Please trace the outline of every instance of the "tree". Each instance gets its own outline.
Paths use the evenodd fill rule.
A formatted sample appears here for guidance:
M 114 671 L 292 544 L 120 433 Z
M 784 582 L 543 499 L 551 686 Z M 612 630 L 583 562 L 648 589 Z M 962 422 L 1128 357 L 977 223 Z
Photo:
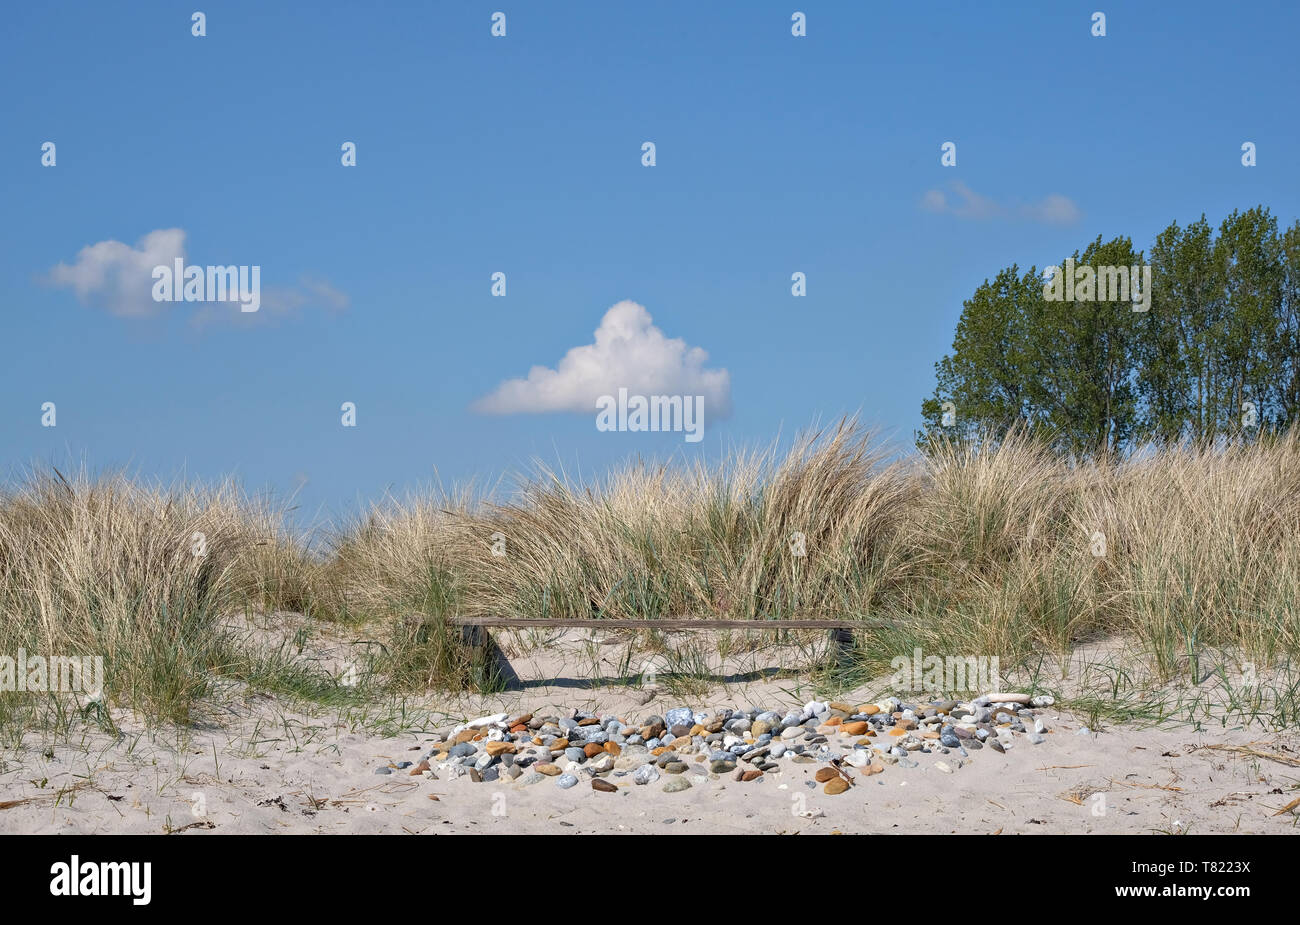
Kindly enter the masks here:
M 991 283 L 987 278 L 970 299 L 964 302 L 954 341 L 953 352 L 935 364 L 938 383 L 934 396 L 923 403 L 922 411 L 927 423 L 926 434 L 947 434 L 956 439 L 974 439 L 985 427 L 1002 434 L 1015 422 L 1024 419 L 1030 410 L 1027 403 L 1026 336 L 1030 304 L 1041 297 L 1041 284 L 1033 267 L 1022 277 L 1015 265 L 1001 271 Z M 944 424 L 945 404 L 951 402 L 953 424 Z
M 1133 380 L 1133 314 L 1128 301 L 1096 301 L 1096 285 L 1087 299 L 1051 300 L 1044 297 L 1044 277 L 1034 267 L 1022 276 L 1017 265 L 1002 270 L 991 283 L 987 279 L 963 305 L 952 352 L 936 364 L 937 391 L 921 405 L 926 427 L 917 437 L 922 447 L 938 434 L 967 441 L 983 434 L 998 438 L 1014 425 L 1025 426 L 1067 454 L 1079 457 L 1120 451 L 1134 430 L 1137 410 Z M 1081 255 L 1076 251 L 1071 259 L 1077 264 L 1129 268 L 1142 262 L 1126 237 L 1103 243 L 1099 236 Z M 943 421 L 944 402 L 951 402 L 956 421 L 947 427 Z
M 1276 220 L 1265 209 L 1257 208 L 1241 213 L 1235 211 L 1222 223 L 1216 247 L 1224 276 L 1224 327 L 1219 346 L 1221 404 L 1225 411 L 1218 430 L 1220 434 L 1247 436 L 1284 427 L 1288 415 L 1283 401 L 1285 369 L 1288 362 L 1281 313 L 1283 274 Z M 1253 409 L 1253 421 L 1248 421 L 1246 411 Z
M 1143 255 L 1134 252 L 1129 238 L 1117 238 L 1103 244 L 1100 236 L 1080 254 L 1076 251 L 1070 258 L 1074 266 L 1092 268 L 1094 279 L 1093 299 L 1084 298 L 1049 300 L 1041 297 L 1032 304 L 1028 327 L 1028 388 L 1034 424 L 1062 451 L 1078 458 L 1118 453 L 1128 444 L 1136 425 L 1136 396 L 1134 372 L 1135 314 L 1131 303 L 1132 268 L 1143 265 Z M 1118 271 L 1126 277 L 1119 287 Z
M 1278 374 L 1281 407 L 1287 423 L 1295 421 L 1300 413 L 1300 220 L 1280 236 L 1278 251 L 1281 274 L 1279 315 L 1277 326 L 1277 349 L 1283 357 Z
M 1300 411 L 1300 221 L 1280 235 L 1276 219 L 1261 205 L 1243 212 L 1235 211 L 1215 231 L 1204 216 L 1181 229 L 1175 222 L 1159 233 L 1151 249 L 1150 309 L 1142 313 L 1126 302 L 1143 273 L 1124 278 L 1119 268 L 1142 268 L 1145 259 L 1128 238 L 1097 239 L 1062 263 L 1046 288 L 1033 268 L 1022 276 L 1014 264 L 980 286 L 963 307 L 951 353 L 936 364 L 937 389 L 921 406 L 926 427 L 917 436 L 922 447 L 939 434 L 962 440 L 999 439 L 1013 426 L 1025 426 L 1074 459 L 1122 453 L 1142 444 L 1166 445 L 1186 441 L 1202 445 L 1223 440 L 1248 440 L 1289 427 Z M 1103 272 L 1110 283 L 1129 282 L 1129 293 L 1102 286 Z M 944 421 L 944 410 L 955 412 L 952 424 Z
M 1211 422 L 1216 413 L 1213 389 L 1213 334 L 1222 313 L 1222 269 L 1214 253 L 1213 232 L 1204 216 L 1181 231 L 1175 222 L 1160 233 L 1152 249 L 1153 306 L 1142 321 L 1137 343 L 1139 401 L 1141 405 L 1140 426 L 1143 438 L 1162 444 L 1172 443 L 1189 437 L 1200 442 L 1213 429 Z

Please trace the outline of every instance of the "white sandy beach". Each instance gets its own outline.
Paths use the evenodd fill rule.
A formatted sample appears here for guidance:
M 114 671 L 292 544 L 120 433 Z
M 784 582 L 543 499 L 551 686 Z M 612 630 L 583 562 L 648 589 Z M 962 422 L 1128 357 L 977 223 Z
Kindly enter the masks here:
M 584 833 L 667 834 L 996 833 L 1296 833 L 1296 809 L 1278 813 L 1300 794 L 1300 756 L 1292 736 L 1241 729 L 1198 731 L 1188 726 L 1158 729 L 1113 727 L 1078 735 L 1082 720 L 1049 708 L 1039 712 L 1051 730 L 1039 746 L 1020 738 L 1007 754 L 973 750 L 968 759 L 918 753 L 916 769 L 891 765 L 871 777 L 848 768 L 856 785 L 834 797 L 809 784 L 820 765 L 781 762 L 781 771 L 747 783 L 707 773 L 707 766 L 691 758 L 690 790 L 664 793 L 665 777 L 644 787 L 611 775 L 618 792 L 596 792 L 585 778 L 573 789 L 560 790 L 552 777 L 530 786 L 502 780 L 477 784 L 434 767 L 437 780 L 402 771 L 378 777 L 375 767 L 418 758 L 430 749 L 432 736 L 472 716 L 496 712 L 566 716 L 576 709 L 634 720 L 684 704 L 697 709 L 752 705 L 776 709 L 798 705 L 814 692 L 788 679 L 723 684 L 696 696 L 649 693 L 622 685 L 587 689 L 564 673 L 573 663 L 551 648 L 512 660 L 528 687 L 492 697 L 465 697 L 441 713 L 432 695 L 407 716 L 408 728 L 396 736 L 373 731 L 381 713 L 290 710 L 273 698 L 258 694 L 220 725 L 189 731 L 187 739 L 121 723 L 120 739 L 97 733 L 49 748 L 41 736 L 29 732 L 21 749 L 0 754 L 0 833 L 285 833 L 318 834 Z M 879 691 L 864 689 L 843 694 L 847 701 L 870 699 Z M 941 757 L 953 773 L 935 767 Z M 1270 752 L 1284 761 L 1257 757 Z

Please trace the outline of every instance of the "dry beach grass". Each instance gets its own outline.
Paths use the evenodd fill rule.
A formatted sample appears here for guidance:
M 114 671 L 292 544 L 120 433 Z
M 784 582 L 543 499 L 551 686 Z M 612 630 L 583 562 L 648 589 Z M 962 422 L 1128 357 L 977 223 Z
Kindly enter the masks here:
M 0 693 L 0 730 L 45 727 L 68 731 L 82 721 L 112 726 L 114 709 L 130 709 L 156 722 L 182 724 L 211 719 L 225 704 L 254 690 L 305 701 L 339 703 L 466 688 L 468 658 L 444 619 L 451 615 L 643 619 L 671 616 L 766 620 L 829 615 L 862 621 L 856 663 L 840 681 L 846 687 L 890 673 L 891 658 L 914 652 L 999 657 L 1003 672 L 1040 687 L 1077 669 L 1077 652 L 1108 643 L 1121 653 L 1106 691 L 1078 695 L 1091 711 L 1136 717 L 1153 710 L 1145 692 L 1216 678 L 1239 710 L 1272 725 L 1300 725 L 1290 665 L 1300 653 L 1300 442 L 1295 435 L 1265 443 L 1214 449 L 1174 448 L 1120 463 L 1070 465 L 1022 436 L 980 447 L 944 446 L 900 461 L 851 423 L 808 434 L 787 453 L 739 451 L 717 465 L 631 465 L 595 485 L 541 468 L 503 500 L 464 491 L 385 500 L 358 521 L 316 540 L 292 535 L 280 511 L 229 486 L 148 485 L 120 476 L 28 474 L 0 496 L 0 653 L 101 654 L 105 661 L 104 705 L 71 696 Z M 300 658 L 316 635 L 339 631 L 366 639 L 358 684 Z M 271 645 L 232 626 L 232 614 L 303 613 L 296 636 Z M 704 661 L 649 628 L 626 637 L 629 656 L 640 648 L 669 653 L 682 674 Z M 770 635 L 744 633 L 709 642 L 722 647 L 770 645 Z M 545 634 L 525 634 L 513 646 L 539 645 Z M 1253 680 L 1266 674 L 1272 686 L 1263 694 Z

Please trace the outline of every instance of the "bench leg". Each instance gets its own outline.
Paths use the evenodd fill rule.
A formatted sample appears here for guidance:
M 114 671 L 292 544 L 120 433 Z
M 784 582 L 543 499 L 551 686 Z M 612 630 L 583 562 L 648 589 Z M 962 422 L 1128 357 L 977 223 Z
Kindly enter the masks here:
M 480 693 L 492 693 L 508 690 L 518 690 L 521 686 L 520 680 L 504 654 L 485 628 L 478 626 L 461 626 L 462 642 L 471 650 L 471 681 Z
M 842 669 L 849 667 L 853 663 L 854 641 L 852 630 L 845 628 L 836 628 L 829 631 L 830 647 L 828 654 L 835 667 Z

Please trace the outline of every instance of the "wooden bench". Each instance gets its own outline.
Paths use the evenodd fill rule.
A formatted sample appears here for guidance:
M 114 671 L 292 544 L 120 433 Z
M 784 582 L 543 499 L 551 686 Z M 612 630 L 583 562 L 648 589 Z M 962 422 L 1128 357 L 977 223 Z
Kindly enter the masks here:
M 491 637 L 489 629 L 566 629 L 611 630 L 616 629 L 685 631 L 708 630 L 828 630 L 838 665 L 842 666 L 849 661 L 853 647 L 853 629 L 887 624 L 882 620 L 809 619 L 755 620 L 729 620 L 666 618 L 644 619 L 470 617 L 455 617 L 449 622 L 460 629 L 462 642 L 473 650 L 472 670 L 474 684 L 483 692 L 520 689 L 521 682 L 505 655 Z

